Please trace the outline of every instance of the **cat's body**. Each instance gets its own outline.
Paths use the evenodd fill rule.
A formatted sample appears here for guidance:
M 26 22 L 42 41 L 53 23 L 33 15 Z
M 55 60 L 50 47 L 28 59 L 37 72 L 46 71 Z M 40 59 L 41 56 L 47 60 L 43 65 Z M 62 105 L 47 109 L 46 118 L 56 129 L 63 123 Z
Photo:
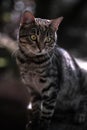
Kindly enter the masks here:
M 29 12 L 25 12 L 23 17 L 22 20 L 19 32 L 19 49 L 17 53 L 17 62 L 19 66 L 21 76 L 22 80 L 27 87 L 31 98 L 30 99 L 31 104 L 32 102 L 33 121 L 35 123 L 39 121 L 39 125 L 40 129 L 47 129 L 47 126 L 48 127 L 52 117 L 55 110 L 56 102 L 60 109 L 62 109 L 73 108 L 71 109 L 77 110 L 81 107 L 79 114 L 80 115 L 85 115 L 85 110 L 86 103 L 84 103 L 84 98 L 86 98 L 85 91 L 83 83 L 84 78 L 83 77 L 82 71 L 78 66 L 75 61 L 70 54 L 61 48 L 59 48 L 56 44 L 57 39 L 56 32 L 59 25 L 62 20 L 62 18 L 57 19 L 55 20 L 51 20 L 35 19 L 33 15 Z M 83 104 L 83 108 L 82 105 L 80 106 L 81 102 Z

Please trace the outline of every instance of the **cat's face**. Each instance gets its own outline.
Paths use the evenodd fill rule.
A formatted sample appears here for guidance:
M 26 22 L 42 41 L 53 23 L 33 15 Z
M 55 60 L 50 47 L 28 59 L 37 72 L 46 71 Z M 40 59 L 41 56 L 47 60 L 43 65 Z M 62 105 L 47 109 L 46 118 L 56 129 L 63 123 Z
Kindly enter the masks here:
M 62 21 L 62 17 L 59 18 L 54 20 L 48 20 L 44 19 L 36 18 L 29 12 L 25 12 L 22 17 L 21 19 L 21 23 L 19 33 L 19 47 L 27 54 L 31 56 L 37 55 L 41 55 L 47 53 L 49 53 L 54 47 L 56 43 L 57 38 L 56 33 L 56 32 L 61 21 Z

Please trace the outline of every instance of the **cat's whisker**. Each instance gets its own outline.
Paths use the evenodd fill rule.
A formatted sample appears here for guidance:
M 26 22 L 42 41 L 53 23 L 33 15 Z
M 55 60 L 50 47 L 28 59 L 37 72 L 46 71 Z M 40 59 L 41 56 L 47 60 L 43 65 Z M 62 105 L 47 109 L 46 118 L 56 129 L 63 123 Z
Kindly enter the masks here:
M 19 49 L 17 48 L 13 53 L 12 51 L 12 56 L 16 56 L 17 52 Z

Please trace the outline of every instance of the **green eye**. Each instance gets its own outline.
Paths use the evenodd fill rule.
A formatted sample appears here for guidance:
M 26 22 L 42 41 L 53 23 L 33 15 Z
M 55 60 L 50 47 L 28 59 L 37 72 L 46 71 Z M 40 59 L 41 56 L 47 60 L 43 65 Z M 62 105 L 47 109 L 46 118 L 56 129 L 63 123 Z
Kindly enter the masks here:
M 51 42 L 51 38 L 49 37 L 47 37 L 46 42 Z
M 34 35 L 34 34 L 30 36 L 31 40 L 36 41 L 37 38 L 36 35 Z

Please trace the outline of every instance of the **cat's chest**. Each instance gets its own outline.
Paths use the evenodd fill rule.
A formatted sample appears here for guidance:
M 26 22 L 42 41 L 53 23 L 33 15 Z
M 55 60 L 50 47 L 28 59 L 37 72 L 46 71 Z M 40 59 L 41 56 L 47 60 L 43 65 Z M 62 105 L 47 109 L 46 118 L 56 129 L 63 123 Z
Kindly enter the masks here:
M 41 91 L 52 83 L 55 82 L 53 76 L 54 74 L 56 80 L 57 75 L 56 77 L 57 73 L 56 72 L 58 71 L 54 72 L 54 70 L 53 65 L 49 64 L 49 65 L 43 67 L 43 66 L 32 64 L 30 65 L 28 64 L 26 65 L 21 66 L 21 73 L 22 81 L 31 88 L 35 89 L 34 90 L 39 92 L 40 94 L 41 92 Z
M 26 82 L 28 86 L 39 92 L 41 92 L 44 87 L 46 87 L 46 86 L 48 83 L 48 78 L 44 78 L 43 76 L 36 72 L 32 71 L 28 71 L 27 75 L 23 75 L 25 76 L 23 78 L 26 85 Z

